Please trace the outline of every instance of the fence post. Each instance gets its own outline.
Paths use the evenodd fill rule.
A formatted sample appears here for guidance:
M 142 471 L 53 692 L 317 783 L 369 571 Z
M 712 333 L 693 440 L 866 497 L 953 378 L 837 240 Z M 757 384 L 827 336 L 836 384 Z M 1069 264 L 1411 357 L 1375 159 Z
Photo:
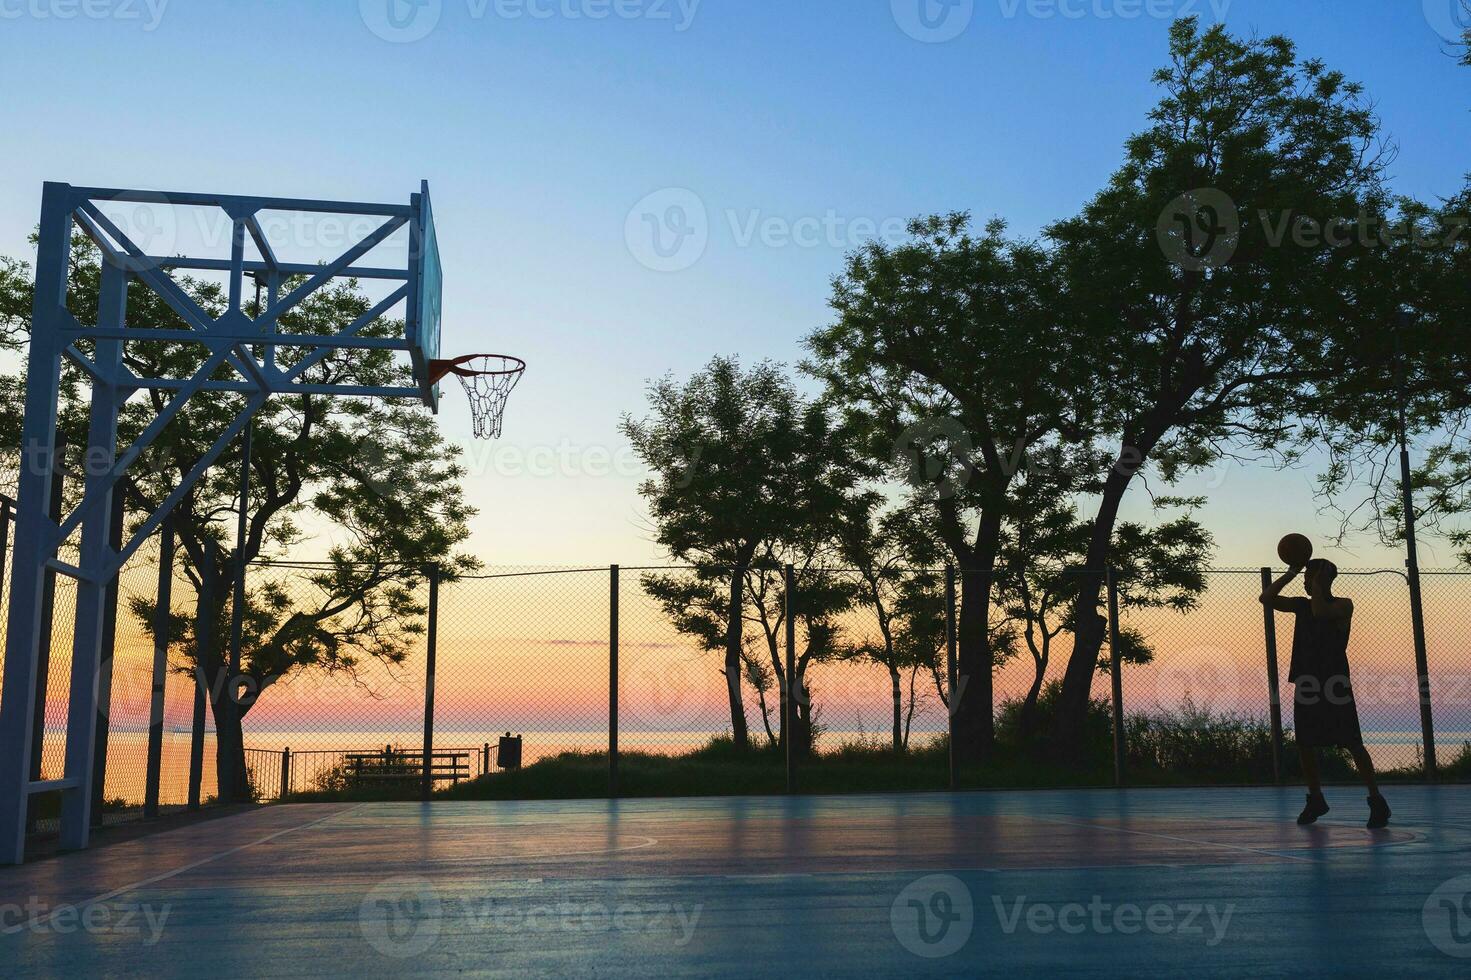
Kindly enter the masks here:
M 619 693 L 619 642 L 620 570 L 616 563 L 610 566 L 610 584 L 609 687 L 609 798 L 616 798 L 619 793 L 619 738 L 618 723 Z
M 1435 780 L 1438 775 L 1431 702 L 1426 635 L 1415 523 L 1412 471 L 1409 453 L 1402 439 L 1400 455 L 1403 507 L 1405 518 L 1406 564 L 1419 695 L 1419 703 L 1426 779 Z
M 1106 569 L 1110 641 L 1110 669 L 1112 693 L 1113 744 L 1116 786 L 1126 786 L 1126 753 L 1121 666 L 1122 668 L 1117 573 L 1111 565 Z
M 13 516 L 12 501 L 8 496 L 0 495 L 0 583 L 4 582 L 9 549 L 9 530 L 10 522 Z
M 285 802 L 290 792 L 292 759 L 290 747 L 286 746 L 282 752 L 281 758 L 280 791 L 278 801 Z
M 481 775 L 487 775 L 491 772 L 490 759 L 490 742 L 483 743 L 482 754 L 482 770 Z
M 153 631 L 154 635 L 152 677 L 145 788 L 144 817 L 150 819 L 157 816 L 160 791 L 161 767 L 168 652 L 168 637 L 175 542 L 172 517 L 164 520 L 160 536 L 159 575 Z
M 110 726 L 111 693 L 116 646 L 116 632 L 121 570 L 113 576 L 105 591 L 99 658 L 97 717 L 94 739 L 94 759 L 91 822 L 94 827 L 103 827 L 103 811 Z M 120 483 L 113 491 L 111 502 L 112 512 L 109 545 L 113 554 L 121 553 L 126 500 Z
M 1278 652 L 1275 613 L 1271 606 L 1263 603 L 1264 632 L 1268 679 L 1269 713 L 1271 729 L 1273 777 L 1275 783 L 1281 784 L 1284 743 L 1280 697 Z M 1260 571 L 1264 594 L 1270 588 L 1273 579 L 1270 567 L 1263 567 Z
M 430 800 L 433 788 L 433 748 L 437 639 L 438 600 L 440 576 L 439 564 L 432 564 L 427 569 L 429 588 L 428 617 L 426 644 L 426 680 L 423 737 L 422 782 L 421 796 L 424 801 Z
M 784 596 L 786 637 L 784 706 L 782 723 L 786 754 L 786 792 L 794 793 L 798 792 L 798 710 L 797 699 L 799 695 L 796 675 L 796 628 L 795 624 L 796 608 L 796 580 L 794 567 L 790 563 L 784 567 Z
M 958 789 L 958 749 L 955 736 L 955 716 L 958 706 L 957 628 L 956 619 L 956 570 L 952 564 L 945 567 L 945 634 L 947 687 L 949 704 L 947 712 L 948 752 L 947 764 L 949 788 L 953 791 Z

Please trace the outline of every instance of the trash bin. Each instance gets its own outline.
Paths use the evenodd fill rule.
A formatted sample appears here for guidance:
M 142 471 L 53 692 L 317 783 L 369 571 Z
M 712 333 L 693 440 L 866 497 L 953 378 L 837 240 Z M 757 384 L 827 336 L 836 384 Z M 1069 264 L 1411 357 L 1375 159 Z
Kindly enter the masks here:
M 503 770 L 514 770 L 521 768 L 522 754 L 522 739 L 519 735 L 514 737 L 508 732 L 499 739 L 497 758 L 499 768 Z

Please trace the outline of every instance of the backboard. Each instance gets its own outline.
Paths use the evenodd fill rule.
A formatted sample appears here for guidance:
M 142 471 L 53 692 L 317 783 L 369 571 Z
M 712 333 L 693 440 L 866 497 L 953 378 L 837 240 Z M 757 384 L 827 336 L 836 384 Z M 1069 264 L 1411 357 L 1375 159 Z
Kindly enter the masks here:
M 430 363 L 440 357 L 443 277 L 429 188 L 426 180 L 421 185 L 421 192 L 412 196 L 413 217 L 410 235 L 410 260 L 412 271 L 406 328 L 415 377 L 426 405 L 437 412 L 439 397 L 439 384 L 430 378 Z

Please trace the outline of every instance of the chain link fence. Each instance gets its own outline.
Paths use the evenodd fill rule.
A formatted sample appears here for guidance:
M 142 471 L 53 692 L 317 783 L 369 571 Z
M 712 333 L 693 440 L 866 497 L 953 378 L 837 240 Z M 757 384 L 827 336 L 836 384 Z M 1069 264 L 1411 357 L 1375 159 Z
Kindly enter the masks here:
M 781 743 L 789 609 L 780 568 L 741 577 L 742 642 L 733 685 L 727 669 L 724 625 L 731 598 L 731 578 L 687 568 L 504 568 L 439 584 L 432 631 L 427 586 L 415 597 L 426 611 L 405 639 L 408 655 L 396 663 L 362 655 L 329 669 L 305 668 L 269 683 L 244 718 L 245 763 L 256 798 L 267 800 L 374 785 L 402 795 L 422 780 L 426 746 L 436 787 L 503 770 L 501 739 L 517 737 L 522 767 L 569 752 L 608 764 L 610 751 L 676 756 L 744 733 L 756 748 Z M 936 749 L 944 744 L 949 724 L 943 572 L 914 572 L 877 582 L 855 569 L 796 572 L 797 726 L 818 753 Z M 1202 743 L 1225 732 L 1270 754 L 1272 727 L 1268 621 L 1259 602 L 1262 570 L 1210 571 L 1204 590 L 1184 609 L 1121 605 L 1121 691 L 1129 765 L 1189 768 Z M 1414 776 L 1425 764 L 1407 580 L 1399 571 L 1344 571 L 1335 590 L 1356 603 L 1350 658 L 1366 744 L 1379 767 Z M 128 600 L 157 594 L 157 552 L 145 548 L 121 574 L 107 731 L 104 820 L 133 816 L 146 796 L 154 643 Z M 1430 691 L 1437 757 L 1443 777 L 1464 778 L 1471 735 L 1471 573 L 1426 571 L 1423 575 Z M 1052 691 L 1072 653 L 1072 629 L 1058 610 L 1032 621 L 1003 601 L 986 614 L 997 660 L 993 700 L 1002 752 L 1030 695 L 1044 723 Z M 158 795 L 161 808 L 180 807 L 215 795 L 215 726 L 207 708 L 196 726 L 196 683 L 179 649 L 173 650 L 165 680 Z M 61 777 L 76 586 L 57 577 L 38 777 Z M 253 566 L 248 588 L 274 587 L 292 608 L 309 608 L 320 599 L 312 565 Z M 1290 617 L 1276 614 L 1276 678 L 1287 755 L 1291 755 Z M 197 596 L 184 575 L 175 574 L 172 601 L 174 613 L 192 615 Z M 1112 693 L 1109 674 L 1100 671 L 1092 684 L 1097 710 L 1107 720 Z M 1263 760 L 1244 778 L 1283 777 L 1290 760 Z M 435 647 L 432 712 L 426 719 L 427 645 L 431 631 Z M 1207 768 L 1177 773 L 1183 782 L 1243 779 Z M 53 815 L 39 805 L 34 826 L 44 831 Z

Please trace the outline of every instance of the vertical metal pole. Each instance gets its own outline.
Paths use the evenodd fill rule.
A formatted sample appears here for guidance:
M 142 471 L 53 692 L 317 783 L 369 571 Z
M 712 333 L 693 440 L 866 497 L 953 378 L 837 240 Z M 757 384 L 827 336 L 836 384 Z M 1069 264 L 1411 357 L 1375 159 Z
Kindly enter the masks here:
M 784 570 L 784 592 L 786 636 L 785 665 L 786 680 L 783 719 L 783 739 L 785 743 L 786 789 L 787 793 L 797 793 L 799 786 L 798 759 L 799 715 L 798 699 L 801 695 L 796 670 L 796 582 L 794 567 L 788 563 Z
M 428 567 L 429 598 L 428 609 L 425 700 L 423 738 L 422 781 L 422 800 L 427 801 L 431 798 L 433 786 L 433 753 L 438 611 L 440 572 L 438 563 Z
M 958 774 L 959 751 L 956 742 L 955 716 L 958 708 L 957 623 L 957 594 L 956 569 L 948 564 L 945 570 L 945 627 L 946 673 L 949 705 L 947 715 L 948 749 L 948 772 L 949 788 L 953 791 L 958 789 Z
M 1427 779 L 1434 780 L 1438 777 L 1438 769 L 1432 712 L 1428 659 L 1420 571 L 1418 558 L 1411 461 L 1402 430 L 1400 458 L 1407 561 L 1406 562 L 1416 668 L 1417 672 L 1425 771 Z
M 1271 728 L 1273 777 L 1275 783 L 1282 783 L 1282 760 L 1284 748 L 1284 739 L 1280 698 L 1278 652 L 1275 613 L 1270 605 L 1263 604 L 1265 649 L 1266 655 L 1270 722 Z M 1270 567 L 1264 567 L 1259 571 L 1264 592 L 1271 586 L 1273 578 Z
M 162 748 L 164 732 L 164 717 L 175 540 L 172 517 L 164 521 L 160 535 L 159 572 L 155 613 L 153 625 L 154 642 L 145 792 L 144 816 L 151 819 L 157 815 L 160 793 Z
M 97 716 L 102 689 L 105 607 L 111 582 L 103 576 L 112 561 L 112 500 L 119 493 L 112 469 L 116 458 L 122 345 L 120 340 L 95 341 L 95 362 L 102 376 L 93 380 L 86 454 L 82 458 L 86 492 L 80 507 L 81 529 L 73 650 L 68 701 L 65 778 L 70 782 L 62 791 L 60 843 L 65 850 L 86 847 L 90 838 L 96 753 Z M 97 318 L 97 326 L 115 330 L 125 326 L 128 272 L 104 260 L 102 267 Z
M 614 799 L 619 793 L 619 731 L 618 727 L 619 685 L 620 579 L 619 566 L 615 564 L 610 567 L 610 616 L 609 701 L 609 797 Z
M 482 754 L 481 776 L 490 774 L 490 742 L 483 743 Z
M 43 576 L 40 616 L 40 632 L 37 647 L 37 669 L 35 685 L 36 712 L 33 721 L 30 766 L 30 779 L 40 781 L 42 774 L 46 713 L 51 654 L 53 646 L 57 573 L 48 567 Z M 65 433 L 57 432 L 54 461 L 55 466 L 48 512 L 52 521 L 59 524 L 64 516 L 65 484 L 64 458 L 66 447 Z M 35 830 L 34 808 L 32 805 L 27 820 L 27 831 Z
M 1122 667 L 1117 572 L 1111 565 L 1106 571 L 1107 580 L 1110 641 L 1110 669 L 1112 693 L 1112 714 L 1114 759 L 1116 786 L 1126 786 L 1126 754 L 1123 698 L 1121 672 Z
M 44 704 L 36 702 L 37 660 L 41 624 L 39 615 L 46 562 L 54 553 L 52 524 L 46 519 L 46 507 L 51 494 L 62 346 L 60 330 L 64 318 L 72 224 L 71 188 L 66 184 L 47 183 L 43 193 L 26 385 L 15 537 L 7 627 L 5 668 L 0 703 L 0 766 L 0 863 L 23 862 L 35 712 L 44 712 Z
M 116 632 L 120 585 L 120 571 L 108 583 L 104 605 L 104 619 L 100 662 L 98 676 L 98 708 L 94 755 L 93 800 L 92 823 L 94 827 L 102 826 L 110 724 L 111 695 L 116 646 Z M 110 552 L 115 555 L 121 551 L 125 510 L 125 497 L 120 485 L 113 490 Z
M 44 705 L 36 700 L 41 595 L 47 559 L 53 555 L 53 525 L 47 520 L 46 507 L 51 495 L 62 345 L 60 331 L 64 317 L 72 223 L 71 187 L 49 182 L 43 192 L 22 434 L 14 553 L 12 563 L 3 688 L 0 698 L 0 762 L 0 864 L 23 862 L 35 712 L 44 712 Z
M 0 495 L 0 583 L 3 583 L 7 563 L 10 534 L 10 523 L 13 517 L 12 502 L 10 498 Z
M 292 758 L 290 747 L 286 746 L 283 750 L 281 756 L 280 784 L 279 801 L 284 802 L 289 796 Z

